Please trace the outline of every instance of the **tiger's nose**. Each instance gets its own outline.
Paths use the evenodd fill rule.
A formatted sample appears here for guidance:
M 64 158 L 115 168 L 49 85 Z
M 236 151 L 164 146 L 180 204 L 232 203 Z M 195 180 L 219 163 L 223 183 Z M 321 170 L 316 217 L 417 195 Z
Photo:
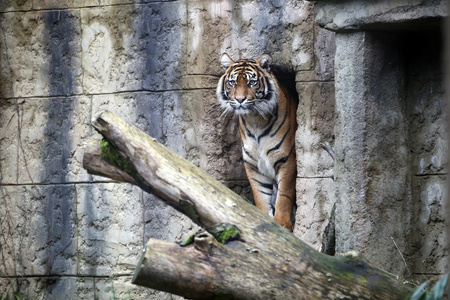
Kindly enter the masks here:
M 239 103 L 243 103 L 246 99 L 246 97 L 235 97 L 235 98 Z

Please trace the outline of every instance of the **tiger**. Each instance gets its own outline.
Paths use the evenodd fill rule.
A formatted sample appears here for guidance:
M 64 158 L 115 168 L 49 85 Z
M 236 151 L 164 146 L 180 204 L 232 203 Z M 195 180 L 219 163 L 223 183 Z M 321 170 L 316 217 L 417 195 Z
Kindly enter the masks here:
M 294 88 L 290 89 L 278 81 L 274 69 L 279 65 L 272 65 L 272 57 L 268 54 L 263 54 L 257 59 L 240 59 L 234 62 L 229 55 L 225 53 L 221 57 L 220 61 L 226 72 L 220 77 L 216 91 L 216 95 L 224 114 L 232 112 L 238 117 L 242 151 L 245 170 L 250 184 L 256 206 L 290 231 L 293 231 L 295 208 L 295 186 L 297 172 L 295 146 L 295 133 L 297 128 L 296 115 L 298 100 L 298 94 L 295 98 L 295 76 L 294 80 Z

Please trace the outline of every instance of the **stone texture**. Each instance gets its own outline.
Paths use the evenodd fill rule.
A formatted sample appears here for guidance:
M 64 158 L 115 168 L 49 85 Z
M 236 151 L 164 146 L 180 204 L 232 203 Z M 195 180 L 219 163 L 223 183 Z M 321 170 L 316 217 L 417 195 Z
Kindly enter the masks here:
M 116 114 L 129 123 L 132 124 L 156 139 L 160 142 L 164 142 L 163 133 L 163 128 L 164 98 L 171 97 L 170 93 L 131 92 L 130 92 L 124 93 L 109 95 L 96 95 L 92 96 L 92 119 L 96 118 L 102 112 L 106 110 Z
M 23 278 L 13 279 L 11 282 L 5 279 L 0 280 L 0 286 L 5 287 L 10 287 L 10 282 L 14 286 L 18 286 L 20 287 L 19 291 L 21 295 L 36 295 L 44 299 L 54 300 L 69 299 L 101 299 L 95 297 L 94 288 L 94 279 L 85 277 L 50 277 L 46 278 L 32 277 L 21 277 Z M 0 294 L 5 297 L 7 290 L 2 291 L 0 289 Z M 7 292 L 11 293 L 14 289 L 11 289 Z M 14 296 L 10 293 L 10 299 Z
M 329 224 L 333 205 L 335 203 L 334 186 L 334 181 L 330 178 L 299 178 L 297 181 L 296 191 L 297 189 L 297 204 L 296 221 L 294 230 L 294 234 L 299 237 L 305 242 L 317 250 L 321 250 L 322 240 L 322 235 L 325 230 L 325 227 Z
M 95 283 L 95 299 L 113 299 L 113 290 L 110 288 L 113 288 L 117 299 L 127 299 L 127 297 L 132 297 L 129 299 L 143 300 L 147 299 L 168 300 L 182 300 L 185 298 L 166 293 L 157 291 L 131 284 L 132 276 L 122 276 L 118 277 L 114 277 L 109 279 L 97 279 Z
M 143 193 L 142 197 L 144 206 L 143 213 L 144 226 L 143 245 L 145 245 L 149 238 L 159 239 L 174 242 L 178 242 L 186 240 L 190 235 L 196 232 L 199 228 L 188 218 L 163 202 L 155 196 Z
M 334 85 L 331 83 L 311 82 L 303 83 L 297 83 L 297 90 L 300 98 L 297 114 L 297 118 L 298 128 L 296 134 L 297 160 L 298 177 L 332 177 L 334 162 L 331 156 L 322 148 L 322 144 L 326 142 L 334 145 Z
M 33 0 L 33 9 L 68 9 L 72 8 L 93 7 L 103 6 L 118 5 L 129 4 L 150 2 L 153 0 L 99 0 L 95 1 L 87 0 L 49 0 L 43 1 L 37 0 Z
M 397 51 L 395 47 L 394 36 L 385 43 L 387 36 L 361 32 L 355 33 L 340 33 L 336 35 L 336 83 L 336 117 L 335 124 L 337 157 L 335 171 L 337 192 L 336 225 L 336 249 L 339 253 L 354 250 L 362 252 L 369 262 L 399 275 L 405 270 L 400 256 L 391 255 L 397 251 L 390 237 L 396 238 L 397 244 L 405 245 L 405 240 L 400 224 L 394 220 L 403 220 L 402 215 L 409 213 L 408 151 L 407 146 L 406 115 L 402 98 L 402 74 L 398 72 L 399 64 Z M 379 251 L 380 247 L 386 251 Z
M 17 183 L 17 177 L 18 155 L 19 148 L 18 141 L 18 118 L 17 114 L 18 106 L 17 100 L 5 100 L 1 99 L 0 102 L 0 183 L 7 184 L 12 184 Z
M 76 181 L 83 181 L 88 179 L 88 174 L 82 167 L 83 146 L 89 136 L 90 100 L 85 97 L 71 97 L 69 98 L 56 98 L 40 99 L 34 98 L 23 99 L 19 105 L 20 125 L 20 139 L 18 155 L 19 166 L 18 173 L 18 183 L 60 183 Z
M 334 58 L 336 49 L 335 48 L 335 33 L 328 30 L 322 28 L 316 25 L 314 29 L 315 34 L 314 47 L 314 52 L 316 57 L 315 62 L 315 67 L 317 76 L 317 80 L 324 81 L 332 81 L 334 78 Z
M 309 70 L 301 70 L 297 72 L 296 77 L 296 82 L 309 82 L 318 81 L 322 82 L 327 81 L 334 81 L 334 67 L 335 45 L 335 33 L 331 31 L 322 28 L 315 24 L 314 29 L 314 68 Z
M 336 216 L 336 226 L 337 252 L 343 252 L 353 249 L 361 251 L 371 263 L 394 273 L 425 280 L 424 274 L 442 274 L 448 271 L 448 237 L 444 233 L 444 222 L 441 215 L 447 187 L 445 183 L 448 146 L 448 136 L 446 132 L 446 105 L 444 99 L 442 60 L 442 33 L 439 26 L 447 12 L 445 1 L 399 1 L 366 2 L 360 1 L 317 1 L 316 18 L 319 24 L 336 31 L 335 83 L 336 87 L 335 144 L 337 159 L 335 169 L 337 205 Z M 403 255 L 407 261 L 405 266 Z
M 143 203 L 141 199 L 141 193 L 139 189 L 128 184 L 103 183 L 94 185 L 90 184 L 82 185 L 77 185 L 77 222 L 78 228 L 77 232 L 79 260 L 77 273 L 86 276 L 106 276 L 117 273 L 132 273 L 136 264 L 143 246 L 142 234 L 144 229 L 142 221 L 143 217 Z M 122 199 L 129 199 L 127 202 Z
M 431 25 L 435 26 L 435 17 L 444 17 L 448 15 L 448 10 L 447 1 L 443 0 L 390 0 L 374 1 L 370 2 L 354 0 L 349 1 L 317 0 L 315 8 L 316 18 L 316 22 L 327 29 L 334 30 L 347 30 L 392 29 L 392 26 L 399 27 L 403 29 L 422 28 Z
M 444 95 L 445 89 L 443 82 L 444 78 L 444 72 L 441 60 L 441 56 L 442 42 L 439 33 L 423 33 L 406 36 L 404 49 L 414 49 L 414 51 L 406 52 L 407 58 L 407 67 L 409 71 L 407 81 L 407 89 L 409 124 L 409 135 L 411 140 L 412 172 L 417 175 L 442 174 L 447 172 L 446 167 L 448 164 L 448 137 L 447 130 L 448 126 L 445 118 L 448 110 L 447 102 Z
M 221 75 L 223 71 L 219 61 L 220 55 L 225 52 L 229 53 L 233 59 L 246 58 L 257 58 L 264 53 L 271 53 L 275 62 L 293 65 L 296 70 L 308 70 L 313 68 L 314 58 L 311 54 L 313 39 L 312 4 L 308 2 L 284 1 L 266 4 L 262 2 L 252 1 L 233 2 L 222 0 L 212 1 L 188 1 L 187 5 L 189 12 L 188 16 L 187 29 L 189 44 L 187 54 L 186 70 L 188 74 L 206 74 Z M 204 81 L 209 77 L 202 76 Z
M 231 14 L 232 5 L 229 1 L 223 0 L 222 1 L 215 0 L 211 1 L 187 1 L 187 9 L 189 10 L 187 26 L 187 32 L 189 44 L 186 46 L 190 49 L 187 53 L 186 73 L 191 74 L 203 75 L 210 74 L 219 75 L 223 71 L 219 59 L 221 53 L 217 46 L 221 44 L 225 38 L 230 39 L 228 29 L 232 20 L 232 12 Z M 218 79 L 215 79 L 212 86 L 214 89 Z
M 20 10 L 24 11 L 29 10 L 31 9 L 33 4 L 33 0 L 23 0 L 19 1 L 13 0 L 5 0 L 0 3 L 0 12 L 13 11 L 20 11 Z
M 142 5 L 107 6 L 81 10 L 83 31 L 82 44 L 82 56 L 84 75 L 83 85 L 86 92 L 91 93 L 103 93 L 144 89 L 152 91 L 175 89 L 181 87 L 183 45 L 185 41 L 183 37 L 185 15 L 184 2 L 171 2 Z
M 142 21 L 144 10 L 144 6 L 108 6 L 81 10 L 81 22 L 83 30 L 81 45 L 82 45 L 83 85 L 85 92 L 95 94 L 105 92 L 121 91 L 142 89 L 143 71 L 144 63 L 145 39 L 141 39 L 140 24 Z
M 444 75 L 442 67 L 440 50 L 442 46 L 440 36 L 436 33 L 408 35 L 404 47 L 416 50 L 407 52 L 408 57 L 407 66 L 409 71 L 408 76 L 407 95 L 408 103 L 410 151 L 411 155 L 411 172 L 415 175 L 412 180 L 413 210 L 413 221 L 409 236 L 411 240 L 405 251 L 409 258 L 407 261 L 416 280 L 422 281 L 431 279 L 422 274 L 443 274 L 449 271 L 449 264 L 448 257 L 449 249 L 448 234 L 446 237 L 445 217 L 446 201 L 448 193 L 447 171 L 448 159 L 448 144 L 447 121 L 448 108 L 445 100 Z M 409 47 L 416 45 L 413 49 Z
M 236 2 L 232 8 L 230 37 L 224 39 L 220 48 L 220 52 L 227 52 L 234 59 L 242 57 L 257 57 L 266 52 L 271 54 L 275 62 L 291 64 L 295 70 L 312 70 L 314 63 L 314 58 L 312 53 L 313 45 L 313 7 L 312 3 L 304 1 L 280 1 L 267 4 L 263 2 L 251 1 L 243 1 L 241 2 Z
M 42 283 L 47 285 L 44 295 L 45 299 L 59 300 L 60 299 L 98 299 L 94 293 L 95 281 L 93 278 L 85 277 L 65 277 L 61 279 L 57 278 L 49 278 L 49 280 L 41 279 L 36 279 L 44 282 Z
M 448 193 L 447 176 L 423 176 L 414 178 L 413 183 L 413 188 L 414 222 L 411 227 L 411 231 L 409 234 L 410 242 L 406 251 L 411 268 L 411 272 L 418 274 L 443 274 L 448 272 L 448 261 L 449 245 L 447 241 L 447 232 L 445 222 L 446 221 L 445 208 Z
M 3 37 L 0 41 L 1 51 L 0 95 L 7 98 L 17 97 L 68 95 L 81 93 L 81 47 L 79 42 L 81 34 L 80 17 L 78 11 L 59 11 L 21 12 L 3 14 L 0 24 L 3 32 Z
M 75 187 L 71 185 L 48 185 L 44 186 L 3 186 L 0 191 L 3 208 L 0 212 L 1 231 L 4 237 L 2 244 L 2 264 L 6 269 L 2 268 L 2 276 L 29 275 L 41 275 L 52 274 L 67 275 L 76 273 L 76 244 L 75 235 L 76 229 L 73 225 L 75 221 Z
M 143 86 L 146 90 L 154 91 L 178 89 L 182 87 L 182 79 L 185 72 L 185 49 L 187 41 L 186 26 L 186 1 L 173 1 L 167 2 L 152 3 L 145 7 L 145 16 L 142 21 L 141 25 L 142 36 L 145 37 L 146 43 L 145 51 L 143 55 L 145 58 L 145 66 Z

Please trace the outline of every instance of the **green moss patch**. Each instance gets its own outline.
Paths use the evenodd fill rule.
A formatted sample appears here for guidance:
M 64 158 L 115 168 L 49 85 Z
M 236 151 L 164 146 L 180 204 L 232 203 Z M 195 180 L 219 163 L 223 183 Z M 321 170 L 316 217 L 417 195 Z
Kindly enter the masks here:
M 230 241 L 234 240 L 238 240 L 240 237 L 240 232 L 238 228 L 234 225 L 225 223 L 222 223 L 218 225 L 213 227 L 208 228 L 208 230 L 216 239 L 218 241 L 222 244 L 225 244 Z
M 185 247 L 193 243 L 194 241 L 194 239 L 196 235 L 196 233 L 195 233 L 191 235 L 184 241 L 179 243 L 179 244 L 181 247 Z
M 116 166 L 125 172 L 133 177 L 135 177 L 136 173 L 136 171 L 131 163 L 122 156 L 112 144 L 105 139 L 103 139 L 101 143 L 101 157 L 108 161 L 111 164 Z
M 189 201 L 185 201 L 187 200 L 180 199 L 179 204 L 180 210 L 194 222 L 197 224 L 201 224 L 199 222 L 199 218 L 196 211 L 194 205 Z

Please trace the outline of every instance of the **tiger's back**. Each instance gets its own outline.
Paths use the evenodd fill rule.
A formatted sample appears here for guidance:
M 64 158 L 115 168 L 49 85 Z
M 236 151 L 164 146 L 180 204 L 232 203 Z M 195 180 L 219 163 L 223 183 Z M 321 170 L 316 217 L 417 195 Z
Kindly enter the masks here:
M 269 55 L 263 55 L 258 60 L 248 59 L 242 59 L 235 62 L 227 55 L 222 56 L 222 64 L 227 68 L 226 72 L 219 81 L 217 92 L 218 99 L 225 111 L 232 111 L 239 116 L 239 126 L 242 143 L 242 151 L 247 175 L 252 188 L 256 206 L 273 217 L 278 223 L 292 231 L 292 219 L 295 201 L 296 159 L 295 154 L 296 108 L 296 99 L 289 90 L 280 84 L 270 69 L 271 59 Z

